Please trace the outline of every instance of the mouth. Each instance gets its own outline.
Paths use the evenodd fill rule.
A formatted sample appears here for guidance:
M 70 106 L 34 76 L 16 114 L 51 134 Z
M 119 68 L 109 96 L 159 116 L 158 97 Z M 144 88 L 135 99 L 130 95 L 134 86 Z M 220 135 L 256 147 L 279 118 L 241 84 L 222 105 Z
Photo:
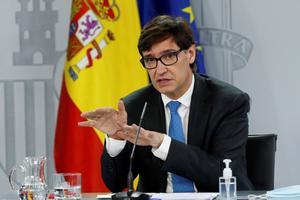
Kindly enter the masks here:
M 171 79 L 164 78 L 160 78 L 162 79 L 159 79 L 156 81 L 159 86 L 163 86 L 168 85 L 171 81 Z

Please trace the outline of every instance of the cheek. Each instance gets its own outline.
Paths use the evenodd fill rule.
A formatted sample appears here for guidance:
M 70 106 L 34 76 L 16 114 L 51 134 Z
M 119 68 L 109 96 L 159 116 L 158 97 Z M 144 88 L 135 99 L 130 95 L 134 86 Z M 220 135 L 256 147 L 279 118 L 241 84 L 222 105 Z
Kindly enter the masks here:
M 190 67 L 187 59 L 184 63 L 182 63 L 181 67 L 179 67 L 177 72 L 177 76 L 181 82 L 185 82 L 188 77 L 188 75 L 190 71 Z
M 152 71 L 148 71 L 148 74 L 151 80 L 152 83 L 154 80 L 154 72 Z

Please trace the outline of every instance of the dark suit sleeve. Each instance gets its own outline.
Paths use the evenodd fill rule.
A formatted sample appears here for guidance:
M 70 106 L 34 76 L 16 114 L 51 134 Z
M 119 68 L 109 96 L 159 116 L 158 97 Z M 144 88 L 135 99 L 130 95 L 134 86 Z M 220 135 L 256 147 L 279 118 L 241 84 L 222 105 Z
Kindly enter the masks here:
M 199 191 L 216 191 L 218 187 L 218 178 L 222 175 L 223 165 L 222 163 L 223 159 L 228 158 L 232 160 L 231 167 L 233 170 L 233 174 L 238 177 L 238 189 L 247 189 L 251 188 L 251 184 L 248 179 L 246 173 L 245 160 L 245 145 L 247 140 L 248 130 L 248 119 L 247 114 L 249 110 L 249 96 L 243 92 L 231 99 L 231 104 L 225 105 L 220 104 L 212 106 L 212 111 L 207 124 L 206 131 L 207 135 L 203 139 L 203 144 L 209 144 L 208 146 L 202 145 L 185 144 L 172 140 L 167 158 L 165 162 L 164 167 L 166 170 L 188 178 L 194 181 Z
M 127 179 L 129 164 L 129 146 L 130 145 L 126 144 L 123 150 L 115 157 L 110 157 L 106 149 L 106 145 L 104 145 L 103 153 L 101 159 L 101 166 L 102 177 L 106 185 L 112 193 L 113 192 L 119 192 L 123 190 L 123 189 L 127 187 Z

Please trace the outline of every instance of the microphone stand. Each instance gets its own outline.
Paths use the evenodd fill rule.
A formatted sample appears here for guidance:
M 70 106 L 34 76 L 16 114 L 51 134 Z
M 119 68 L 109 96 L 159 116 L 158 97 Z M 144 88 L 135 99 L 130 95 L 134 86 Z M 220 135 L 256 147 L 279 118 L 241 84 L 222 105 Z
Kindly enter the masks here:
M 150 195 L 144 193 L 136 192 L 133 191 L 133 183 L 132 164 L 133 158 L 135 150 L 140 133 L 141 126 L 145 111 L 147 106 L 147 102 L 145 102 L 140 119 L 138 128 L 137 133 L 131 154 L 129 160 L 129 168 L 127 180 L 128 192 L 119 192 L 113 195 L 112 196 L 112 200 L 148 200 L 150 199 Z

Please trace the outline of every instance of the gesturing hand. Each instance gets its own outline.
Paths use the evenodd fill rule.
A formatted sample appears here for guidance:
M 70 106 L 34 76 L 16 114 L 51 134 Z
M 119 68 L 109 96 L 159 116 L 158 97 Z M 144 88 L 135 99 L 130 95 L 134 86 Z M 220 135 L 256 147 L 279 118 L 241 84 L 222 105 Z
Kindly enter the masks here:
M 147 130 L 143 128 L 141 128 L 139 137 L 137 141 L 137 145 L 144 146 L 151 146 L 155 148 L 158 148 L 161 144 L 164 138 L 164 134 L 158 132 L 152 131 Z M 134 124 L 130 126 L 127 125 L 123 127 L 123 130 L 127 133 L 125 134 L 124 135 L 124 139 L 134 144 L 137 136 L 137 131 L 139 127 L 136 125 Z
M 127 126 L 127 114 L 123 101 L 119 101 L 118 106 L 118 110 L 108 107 L 99 108 L 94 111 L 85 112 L 80 115 L 88 120 L 87 121 L 83 121 L 78 123 L 79 126 L 84 127 L 92 127 L 104 132 L 110 136 L 111 136 L 116 139 L 123 139 L 123 133 L 122 129 L 126 124 Z

